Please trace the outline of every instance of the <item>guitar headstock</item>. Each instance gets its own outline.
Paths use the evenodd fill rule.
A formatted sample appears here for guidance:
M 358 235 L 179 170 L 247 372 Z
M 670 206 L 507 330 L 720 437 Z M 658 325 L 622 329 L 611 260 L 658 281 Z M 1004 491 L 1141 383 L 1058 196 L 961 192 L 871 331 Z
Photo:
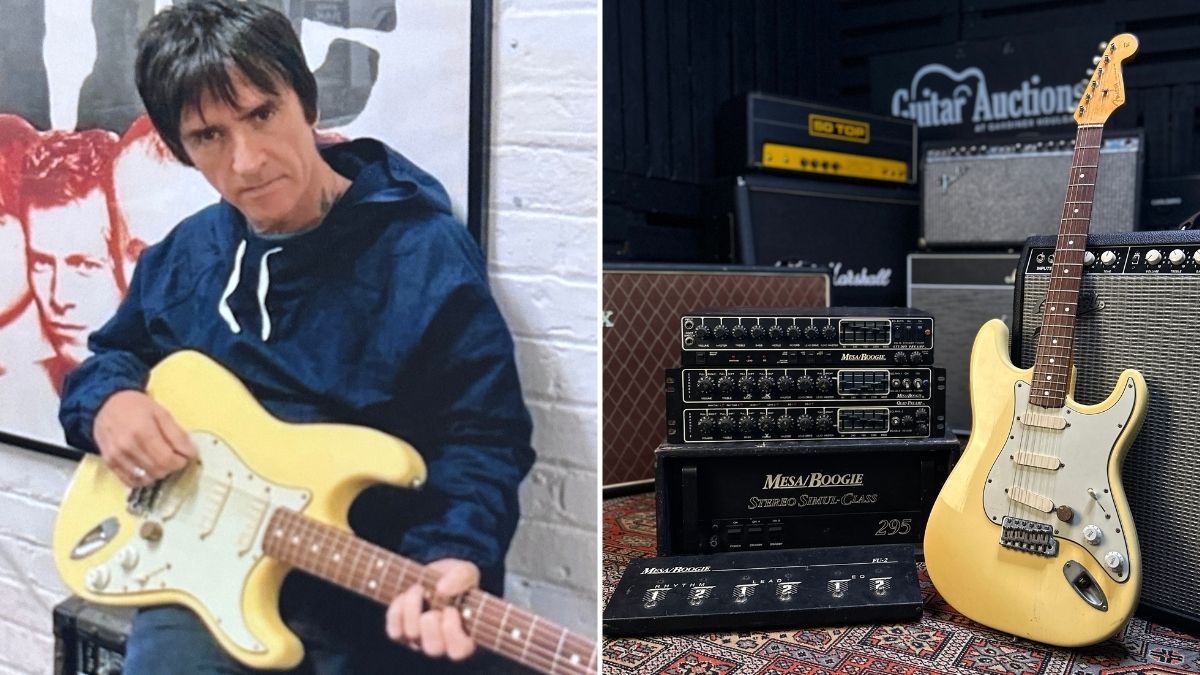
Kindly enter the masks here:
M 1084 91 L 1074 113 L 1074 118 L 1079 125 L 1092 124 L 1104 124 L 1113 111 L 1125 102 L 1125 92 L 1121 64 L 1135 53 L 1138 47 L 1138 39 L 1130 33 L 1123 33 L 1102 44 L 1100 54 L 1094 58 L 1094 69 L 1084 87 Z

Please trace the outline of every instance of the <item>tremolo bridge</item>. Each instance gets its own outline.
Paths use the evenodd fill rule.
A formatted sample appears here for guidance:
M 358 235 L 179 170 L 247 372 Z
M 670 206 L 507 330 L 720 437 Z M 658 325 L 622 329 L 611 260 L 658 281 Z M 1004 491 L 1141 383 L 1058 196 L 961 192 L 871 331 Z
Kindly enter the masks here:
M 1049 557 L 1057 556 L 1058 550 L 1058 543 L 1054 536 L 1054 531 L 1050 525 L 1013 517 L 1005 516 L 1001 524 L 1001 535 L 1000 542 L 1002 546 Z

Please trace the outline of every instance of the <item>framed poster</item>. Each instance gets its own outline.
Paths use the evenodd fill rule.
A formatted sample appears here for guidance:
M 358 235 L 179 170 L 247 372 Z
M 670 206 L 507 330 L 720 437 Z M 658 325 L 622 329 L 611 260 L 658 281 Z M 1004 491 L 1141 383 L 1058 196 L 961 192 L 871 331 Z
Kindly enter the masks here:
M 133 82 L 136 37 L 154 13 L 172 4 L 171 0 L 93 0 L 70 4 L 51 0 L 0 0 L 0 143 L 0 441 L 71 457 L 78 454 L 65 446 L 57 412 L 63 377 L 88 355 L 87 336 L 110 317 L 123 296 L 141 250 L 162 238 L 178 221 L 219 198 L 200 174 L 176 162 L 147 121 Z M 258 0 L 290 16 L 319 87 L 319 132 L 326 141 L 367 136 L 380 139 L 439 179 L 450 195 L 454 211 L 484 248 L 489 132 L 491 1 L 433 2 L 426 0 Z

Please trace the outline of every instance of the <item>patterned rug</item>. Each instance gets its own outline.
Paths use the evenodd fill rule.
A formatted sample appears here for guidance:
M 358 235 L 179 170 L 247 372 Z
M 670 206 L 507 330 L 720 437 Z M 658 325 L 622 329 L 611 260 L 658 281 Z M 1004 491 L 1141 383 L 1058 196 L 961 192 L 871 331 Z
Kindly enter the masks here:
M 779 631 L 604 639 L 604 672 L 685 675 L 921 675 L 937 673 L 972 675 L 1091 675 L 1135 673 L 1149 675 L 1200 672 L 1200 639 L 1135 617 L 1120 634 L 1106 642 L 1079 651 L 1055 648 L 989 630 L 956 613 L 934 590 L 922 565 L 919 569 L 926 613 L 918 624 L 874 625 Z M 655 555 L 656 543 L 653 493 L 606 500 L 603 509 L 603 590 L 606 603 L 630 559 Z

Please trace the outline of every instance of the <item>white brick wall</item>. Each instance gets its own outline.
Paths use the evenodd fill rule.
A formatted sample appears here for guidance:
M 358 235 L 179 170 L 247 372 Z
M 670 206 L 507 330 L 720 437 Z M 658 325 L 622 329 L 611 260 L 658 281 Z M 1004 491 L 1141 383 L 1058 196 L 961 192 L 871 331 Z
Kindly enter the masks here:
M 597 17 L 594 0 L 506 0 L 496 5 L 493 62 L 492 216 L 489 225 L 492 287 L 515 336 L 521 376 L 535 424 L 534 444 L 540 458 L 521 489 L 523 519 L 509 557 L 508 598 L 574 630 L 595 634 L 598 560 L 597 453 L 597 269 Z M 48 548 L 56 505 L 75 464 L 0 443 L 0 675 L 51 672 L 53 650 L 51 608 L 68 594 L 57 579 Z
M 574 630 L 595 634 L 598 556 L 597 455 L 598 326 L 597 113 L 597 15 L 594 0 L 504 0 L 496 8 L 493 56 L 492 161 L 489 245 L 493 290 L 514 334 L 523 386 L 535 422 L 534 445 L 540 458 L 520 491 L 523 515 L 508 561 L 508 598 Z

